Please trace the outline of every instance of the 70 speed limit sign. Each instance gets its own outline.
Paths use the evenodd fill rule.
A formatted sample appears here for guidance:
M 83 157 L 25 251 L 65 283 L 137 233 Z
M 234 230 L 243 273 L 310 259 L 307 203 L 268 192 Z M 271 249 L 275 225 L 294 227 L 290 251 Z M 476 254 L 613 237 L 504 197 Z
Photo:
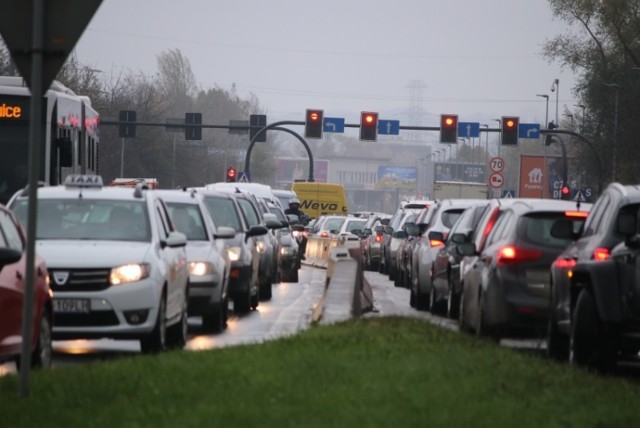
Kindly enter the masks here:
M 503 159 L 499 157 L 492 157 L 489 162 L 489 166 L 491 171 L 497 173 L 501 172 L 504 168 L 505 164 Z

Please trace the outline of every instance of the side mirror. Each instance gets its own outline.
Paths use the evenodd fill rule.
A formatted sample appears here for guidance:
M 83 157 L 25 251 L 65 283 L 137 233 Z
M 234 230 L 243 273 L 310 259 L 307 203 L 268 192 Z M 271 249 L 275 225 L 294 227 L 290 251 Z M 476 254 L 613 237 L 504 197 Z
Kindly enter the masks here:
M 428 233 L 428 239 L 431 241 L 437 241 L 444 242 L 445 238 L 443 233 L 438 231 L 432 231 Z
M 394 229 L 392 228 L 394 227 L 387 226 L 384 230 L 384 234 L 388 234 L 389 235 L 393 234 Z
M 465 242 L 460 244 L 456 246 L 458 253 L 464 256 L 473 256 L 477 254 L 475 246 L 473 243 L 469 243 Z
M 467 235 L 463 233 L 456 233 L 452 235 L 451 236 L 451 241 L 456 244 L 461 244 L 467 241 Z
M 21 259 L 22 253 L 17 250 L 9 248 L 0 248 L 0 270 L 6 265 L 10 264 L 15 263 Z
M 165 242 L 165 246 L 172 248 L 178 247 L 182 247 L 186 246 L 187 242 L 187 238 L 184 234 L 180 232 L 174 231 L 175 232 L 170 232 Z
M 217 228 L 216 233 L 213 234 L 214 239 L 231 239 L 235 237 L 236 233 L 235 229 L 234 229 L 230 227 L 223 226 L 221 226 Z
M 408 237 L 408 234 L 406 230 L 399 230 L 397 231 L 392 233 L 392 237 L 395 238 L 403 239 Z
M 390 218 L 383 218 L 385 219 L 381 219 L 380 222 L 383 226 L 388 226 L 389 222 L 390 222 Z

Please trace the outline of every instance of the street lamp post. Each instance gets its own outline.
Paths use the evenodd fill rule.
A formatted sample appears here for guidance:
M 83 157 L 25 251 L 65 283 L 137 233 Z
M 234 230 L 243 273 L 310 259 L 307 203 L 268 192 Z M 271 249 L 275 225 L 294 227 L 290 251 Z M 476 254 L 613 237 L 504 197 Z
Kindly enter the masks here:
M 488 132 L 489 131 L 485 132 L 486 136 L 485 145 L 485 156 L 484 177 L 485 183 L 488 179 L 488 167 L 489 169 L 488 162 L 488 143 L 489 141 L 488 136 Z M 488 124 L 483 124 L 480 126 L 487 128 L 488 131 L 489 126 Z
M 536 94 L 537 97 L 540 97 L 545 98 L 546 102 L 545 122 L 545 126 L 547 130 L 548 128 L 548 111 L 549 99 L 549 95 L 545 94 Z
M 556 93 L 556 105 L 555 124 L 558 125 L 559 123 L 559 108 L 558 110 L 559 102 L 559 79 L 555 79 L 553 82 L 550 91 Z
M 497 152 L 499 158 L 501 153 L 501 148 L 500 137 L 498 140 L 498 148 Z M 494 121 L 498 122 L 498 128 L 501 128 L 502 126 L 502 120 L 500 119 L 492 119 L 492 121 Z
M 605 83 L 604 85 L 608 87 L 614 87 L 616 90 L 615 100 L 614 119 L 614 140 L 612 150 L 612 181 L 616 181 L 616 153 L 617 139 L 618 117 L 618 112 L 619 90 L 620 85 L 615 83 L 609 84 Z

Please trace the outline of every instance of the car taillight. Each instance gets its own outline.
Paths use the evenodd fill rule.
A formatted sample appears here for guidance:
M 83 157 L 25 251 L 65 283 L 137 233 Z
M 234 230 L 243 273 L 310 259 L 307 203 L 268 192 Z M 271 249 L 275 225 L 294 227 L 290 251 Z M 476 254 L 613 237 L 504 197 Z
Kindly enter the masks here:
M 593 253 L 592 258 L 597 261 L 604 261 L 610 258 L 610 253 L 608 248 L 603 247 L 599 247 L 594 249 Z
M 557 268 L 562 269 L 569 269 L 573 268 L 576 264 L 576 259 L 574 258 L 559 258 L 554 261 L 553 265 Z
M 438 240 L 434 239 L 430 239 L 432 240 L 429 240 L 430 247 L 437 247 L 442 246 L 444 245 L 443 241 Z
M 539 250 L 533 250 L 509 245 L 501 248 L 498 251 L 496 263 L 500 266 L 538 260 L 543 256 L 543 252 Z
M 320 236 L 325 238 L 329 236 L 327 231 L 322 231 Z
M 565 211 L 565 215 L 566 217 L 579 218 L 587 218 L 588 214 L 588 212 L 584 211 Z
M 375 238 L 375 242 L 378 243 L 382 242 L 383 238 L 383 236 L 381 235 L 376 235 Z

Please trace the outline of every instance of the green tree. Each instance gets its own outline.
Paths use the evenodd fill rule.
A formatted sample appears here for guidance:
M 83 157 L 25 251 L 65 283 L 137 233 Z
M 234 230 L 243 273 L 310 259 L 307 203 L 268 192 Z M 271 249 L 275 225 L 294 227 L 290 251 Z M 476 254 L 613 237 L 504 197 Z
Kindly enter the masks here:
M 640 111 L 640 106 L 637 101 L 640 90 L 640 0 L 548 0 L 555 16 L 570 25 L 566 34 L 558 35 L 545 43 L 544 54 L 549 60 L 558 61 L 579 74 L 577 83 L 573 90 L 582 111 L 572 112 L 578 119 L 578 132 L 592 141 L 604 162 L 604 176 L 607 180 L 612 179 L 615 153 L 615 180 L 625 182 L 638 182 L 640 175 L 635 166 L 635 161 L 640 155 L 640 147 L 634 142 L 640 130 L 640 122 L 636 119 Z M 580 144 L 579 154 L 582 171 L 577 172 L 595 179 L 596 155 L 586 144 Z

